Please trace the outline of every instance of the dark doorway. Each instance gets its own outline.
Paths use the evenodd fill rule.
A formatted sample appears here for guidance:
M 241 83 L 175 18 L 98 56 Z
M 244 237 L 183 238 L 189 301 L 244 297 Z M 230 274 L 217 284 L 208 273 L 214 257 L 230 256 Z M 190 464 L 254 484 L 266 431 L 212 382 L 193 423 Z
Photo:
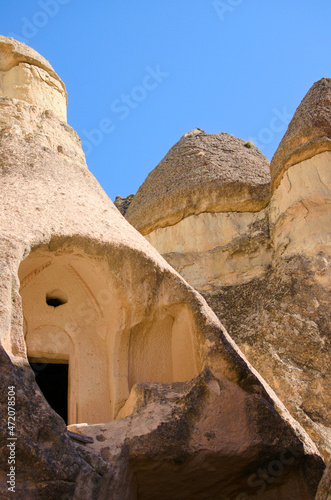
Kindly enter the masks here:
M 36 381 L 45 398 L 53 409 L 60 415 L 67 424 L 68 404 L 68 364 L 48 363 L 38 363 L 30 361 L 30 365 L 34 372 Z

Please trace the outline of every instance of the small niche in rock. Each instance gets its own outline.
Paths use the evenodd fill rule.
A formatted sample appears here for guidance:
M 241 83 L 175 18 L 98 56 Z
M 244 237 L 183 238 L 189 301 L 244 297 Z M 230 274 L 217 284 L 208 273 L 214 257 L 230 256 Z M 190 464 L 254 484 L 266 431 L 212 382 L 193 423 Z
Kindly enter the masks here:
M 59 289 L 55 289 L 46 294 L 46 304 L 55 308 L 67 303 L 68 302 L 68 298 L 67 294 L 63 291 Z

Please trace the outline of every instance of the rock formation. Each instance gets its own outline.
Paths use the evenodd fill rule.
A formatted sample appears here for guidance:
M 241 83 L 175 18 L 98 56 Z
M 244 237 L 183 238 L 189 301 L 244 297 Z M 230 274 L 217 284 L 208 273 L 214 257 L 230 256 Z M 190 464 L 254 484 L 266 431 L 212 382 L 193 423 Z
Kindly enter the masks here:
M 270 196 L 270 173 L 269 162 L 256 147 L 247 147 L 247 142 L 224 133 L 211 135 L 197 129 L 182 137 L 155 169 L 151 172 L 135 196 L 125 216 L 189 283 L 200 291 L 215 290 L 223 284 L 229 285 L 247 281 L 262 275 L 271 263 L 271 255 L 267 213 L 265 209 Z
M 257 372 L 252 368 L 205 301 L 119 213 L 87 168 L 78 137 L 65 120 L 66 93 L 62 82 L 47 62 L 31 49 L 12 39 L 0 37 L 0 165 L 1 169 L 0 318 L 1 399 L 4 403 L 0 418 L 1 478 L 0 495 L 5 499 L 12 481 L 18 498 L 143 500 L 223 498 L 237 499 L 257 495 L 262 499 L 312 499 L 325 466 L 315 445 Z M 65 422 L 46 400 L 56 384 L 45 381 L 44 394 L 38 389 L 30 362 L 39 377 L 50 367 L 60 377 L 60 367 L 66 367 L 68 393 L 58 394 L 67 404 L 64 414 L 72 434 L 68 434 Z M 15 425 L 8 425 L 7 400 L 10 412 L 16 411 Z M 14 454 L 14 470 L 9 469 L 9 453 Z
M 271 169 L 273 189 L 278 187 L 285 171 L 292 166 L 326 151 L 331 151 L 331 121 L 330 117 L 331 99 L 331 79 L 323 78 L 314 84 L 304 98 L 296 111 L 282 140 L 271 162 Z
M 329 461 L 328 465 L 319 484 L 315 499 L 316 500 L 330 500 L 331 498 L 331 461 Z
M 127 212 L 127 220 L 144 235 L 160 228 L 172 226 L 189 216 L 204 213 L 237 212 L 257 212 L 265 207 L 269 199 L 270 183 L 269 162 L 257 148 L 242 140 L 225 133 L 210 135 L 199 129 L 195 129 L 183 136 L 160 163 L 148 176 L 143 184 L 139 189 Z
M 134 197 L 134 195 L 132 194 L 125 198 L 120 197 L 122 196 L 116 196 L 115 201 L 114 199 L 114 204 L 118 209 L 122 215 L 126 215 L 124 214 L 126 213 L 128 208 Z
M 330 379 L 330 238 L 331 80 L 323 78 L 312 87 L 298 108 L 270 165 L 271 179 L 268 162 L 256 148 L 245 148 L 245 142 L 225 134 L 209 135 L 197 130 L 186 135 L 172 148 L 139 189 L 125 216 L 191 285 L 202 293 L 247 357 L 274 389 L 280 398 L 308 431 L 326 458 L 331 454 Z M 214 191 L 210 191 L 208 172 L 211 157 Z M 151 215 L 159 203 L 160 208 L 155 219 Z M 188 197 L 188 209 L 185 213 L 185 201 Z

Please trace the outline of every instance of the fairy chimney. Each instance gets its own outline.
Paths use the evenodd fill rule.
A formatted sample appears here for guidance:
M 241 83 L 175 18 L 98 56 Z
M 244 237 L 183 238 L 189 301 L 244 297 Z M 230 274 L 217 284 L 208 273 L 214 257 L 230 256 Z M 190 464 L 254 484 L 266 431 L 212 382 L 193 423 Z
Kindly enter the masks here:
M 261 498 L 312 499 L 324 466 L 316 447 L 257 372 L 252 368 L 204 300 L 121 215 L 87 168 L 78 136 L 65 121 L 66 96 L 63 84 L 46 61 L 26 46 L 12 39 L 0 37 L 0 72 L 2 95 L 0 99 L 1 232 L 0 253 L 1 283 L 0 287 L 1 395 L 7 402 L 8 390 L 14 393 L 17 416 L 15 427 L 8 436 L 7 414 L 1 414 L 1 496 L 7 496 L 8 453 L 7 438 L 11 437 L 16 453 L 14 475 L 15 491 L 21 498 L 175 499 L 217 497 L 237 498 L 258 493 Z M 66 422 L 76 434 L 67 434 Z M 260 474 L 266 469 L 269 480 Z
M 330 275 L 331 106 L 331 80 L 323 78 L 312 86 L 298 108 L 270 164 L 266 158 L 250 143 L 226 134 L 209 135 L 200 130 L 194 130 L 183 137 L 148 176 L 134 197 L 125 216 L 182 276 L 203 295 L 248 358 L 310 434 L 326 458 L 331 455 L 330 384 Z
M 134 197 L 125 215 L 128 221 L 143 234 L 146 238 L 189 283 L 201 292 L 217 290 L 219 286 L 242 283 L 263 274 L 271 262 L 270 244 L 267 239 L 268 231 L 268 215 L 265 209 L 270 197 L 270 172 L 269 161 L 253 144 L 226 133 L 208 134 L 201 130 L 195 129 L 185 135 L 175 144 L 152 172 L 148 176 Z

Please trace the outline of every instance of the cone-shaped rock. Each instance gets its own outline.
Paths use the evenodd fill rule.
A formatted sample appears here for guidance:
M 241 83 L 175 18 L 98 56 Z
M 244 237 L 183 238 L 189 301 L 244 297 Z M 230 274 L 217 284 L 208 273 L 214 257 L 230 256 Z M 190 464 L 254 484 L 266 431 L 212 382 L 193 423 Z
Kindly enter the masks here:
M 158 228 L 172 225 L 191 215 L 197 215 L 203 212 L 252 211 L 257 211 L 264 207 L 268 201 L 270 177 L 269 168 L 269 162 L 259 150 L 253 145 L 226 133 L 214 134 L 208 134 L 196 128 L 185 135 L 174 145 L 163 159 L 147 177 L 135 196 L 126 213 L 127 220 L 144 235 Z
M 14 98 L 24 101 L 32 105 L 36 105 L 41 110 L 52 110 L 61 120 L 66 120 L 66 115 L 67 95 L 65 86 L 48 61 L 31 48 L 22 43 L 11 38 L 7 38 L 0 35 L 0 96 Z
M 0 166 L 1 170 L 0 257 L 0 371 L 2 411 L 1 416 L 1 498 L 8 496 L 8 481 L 14 481 L 17 498 L 48 498 L 147 499 L 236 498 L 262 492 L 259 498 L 312 499 L 324 464 L 313 443 L 243 356 L 201 296 L 190 287 L 119 213 L 87 168 L 78 137 L 53 106 L 61 97 L 61 81 L 52 74 L 59 86 L 49 98 L 38 70 L 49 73 L 50 67 L 35 53 L 10 39 L 1 38 L 1 78 L 4 95 L 0 96 Z M 18 80 L 27 90 L 21 93 L 7 82 Z M 16 474 L 9 468 L 8 458 L 14 449 Z M 70 429 L 88 438 L 68 434 L 64 420 L 70 424 Z M 260 475 L 266 467 L 272 476 L 270 482 Z M 17 417 L 8 424 L 8 415 Z
M 320 153 L 331 150 L 331 79 L 327 78 L 322 78 L 313 85 L 303 99 L 296 111 L 280 144 L 271 162 L 271 167 L 272 186 L 274 190 L 279 184 L 284 172 L 293 165 L 310 158 Z
M 331 257 L 330 252 L 331 175 L 330 127 L 331 119 L 330 80 L 323 79 L 314 84 L 300 105 L 272 161 L 273 187 L 269 202 L 265 208 L 252 212 L 245 208 L 232 211 L 231 201 L 238 200 L 238 192 L 230 181 L 235 175 L 248 184 L 254 200 L 254 184 L 247 171 L 247 144 L 226 134 L 210 136 L 196 130 L 180 140 L 147 178 L 124 215 L 144 233 L 146 238 L 181 275 L 204 296 L 250 361 L 270 384 L 314 440 L 327 459 L 331 453 L 330 384 L 330 324 Z M 218 162 L 213 194 L 209 197 L 204 164 L 197 161 L 203 157 L 218 157 L 225 161 Z M 197 176 L 192 180 L 201 181 L 200 193 L 194 193 L 195 185 L 192 181 L 192 191 L 181 197 L 186 178 L 190 180 L 190 165 Z M 221 212 L 214 211 L 213 196 L 228 203 Z M 182 219 L 176 222 L 170 216 L 178 207 Z M 184 216 L 186 198 L 193 214 Z M 250 165 L 253 173 L 259 170 L 259 161 Z M 169 185 L 169 196 L 159 194 Z M 198 202 L 192 208 L 192 192 Z M 189 149 L 189 140 L 196 148 Z M 229 144 L 224 152 L 225 138 Z M 200 200 L 206 210 L 201 212 Z M 155 200 L 160 200 L 161 212 Z M 205 147 L 199 149 L 202 139 Z M 262 185 L 256 184 L 257 193 Z M 178 191 L 177 198 L 171 194 Z

